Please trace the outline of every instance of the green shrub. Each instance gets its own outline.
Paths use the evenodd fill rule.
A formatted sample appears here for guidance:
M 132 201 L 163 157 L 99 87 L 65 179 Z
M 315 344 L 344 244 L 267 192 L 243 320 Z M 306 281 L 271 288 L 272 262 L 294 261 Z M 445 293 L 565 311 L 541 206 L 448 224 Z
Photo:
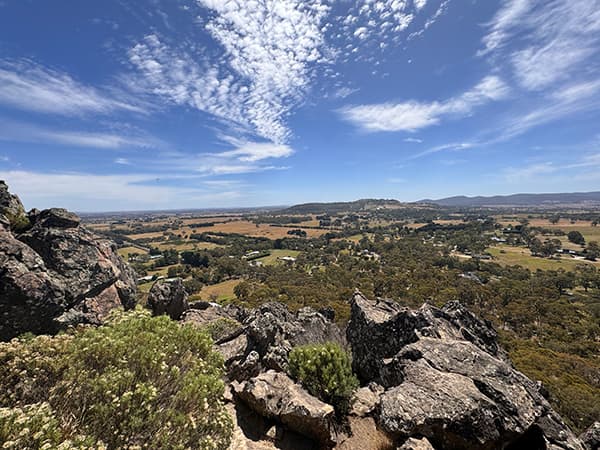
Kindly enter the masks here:
M 31 225 L 29 218 L 25 214 L 21 213 L 7 213 L 6 216 L 10 224 L 11 230 L 17 232 L 21 232 L 27 230 Z
M 96 328 L 89 327 L 69 335 L 19 340 L 0 345 L 0 385 L 9 387 L 8 394 L 0 394 L 2 406 L 31 408 L 24 403 L 47 401 L 49 410 L 44 409 L 51 422 L 50 428 L 56 430 L 54 441 L 75 440 L 78 435 L 88 435 L 90 442 L 103 442 L 109 449 L 124 448 L 180 449 L 188 448 L 223 449 L 228 447 L 232 431 L 232 422 L 222 403 L 224 386 L 222 381 L 223 361 L 221 356 L 212 350 L 212 341 L 207 333 L 189 325 L 182 326 L 164 316 L 152 318 L 146 311 L 137 310 L 115 315 L 108 325 Z M 3 423 L 4 439 L 15 441 L 17 430 Z
M 327 343 L 320 345 L 309 345 L 296 347 L 289 353 L 289 372 L 292 377 L 303 384 L 306 389 L 313 395 L 334 406 L 339 416 L 347 412 L 351 395 L 358 386 L 358 381 L 352 372 L 350 356 L 336 343 Z
M 201 329 L 207 332 L 215 342 L 226 337 L 230 335 L 241 328 L 241 324 L 233 319 L 223 317 L 212 321 L 201 327 Z
M 58 421 L 48 403 L 35 403 L 24 407 L 8 408 L 0 408 L 0 442 L 3 449 L 13 449 L 17 450 L 32 449 L 40 449 L 44 450 L 55 449 L 69 450 L 74 449 L 106 449 L 105 445 L 92 438 L 84 436 L 76 436 L 71 439 L 67 439 Z
M 28 334 L 7 343 L 0 343 L 0 393 L 0 406 L 8 406 L 12 407 L 47 401 L 49 389 L 56 384 L 67 366 L 66 356 L 69 345 L 73 338 L 72 335 L 62 334 L 54 337 L 46 336 L 33 337 Z

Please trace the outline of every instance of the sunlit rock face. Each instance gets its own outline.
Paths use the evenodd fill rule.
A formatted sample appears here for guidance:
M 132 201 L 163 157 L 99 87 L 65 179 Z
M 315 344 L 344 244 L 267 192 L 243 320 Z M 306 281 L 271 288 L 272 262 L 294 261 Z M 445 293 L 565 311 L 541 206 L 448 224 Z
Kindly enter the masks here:
M 134 271 L 118 256 L 116 245 L 111 241 L 98 237 L 80 225 L 80 220 L 76 215 L 63 209 L 54 208 L 42 211 L 33 210 L 25 216 L 19 198 L 4 191 L 5 184 L 0 182 L 0 193 L 3 220 L 0 220 L 0 329 L 0 339 L 6 340 L 26 332 L 39 333 L 54 333 L 63 328 L 80 323 L 101 324 L 112 309 L 119 307 L 132 308 L 136 303 L 136 286 Z M 24 220 L 18 220 L 18 226 L 14 225 L 15 210 Z

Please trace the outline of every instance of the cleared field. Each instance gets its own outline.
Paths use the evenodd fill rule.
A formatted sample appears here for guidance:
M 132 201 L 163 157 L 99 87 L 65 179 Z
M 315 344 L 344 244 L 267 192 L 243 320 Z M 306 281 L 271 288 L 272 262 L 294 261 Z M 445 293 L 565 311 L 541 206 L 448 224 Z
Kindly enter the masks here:
M 126 258 L 129 254 L 135 254 L 137 255 L 142 254 L 146 254 L 147 252 L 143 250 L 136 247 L 131 246 L 129 247 L 118 248 L 118 254 L 122 257 Z
M 242 280 L 234 279 L 236 280 L 228 280 L 217 284 L 204 286 L 200 291 L 199 296 L 202 300 L 209 301 L 217 300 L 218 301 L 223 301 L 235 299 L 234 289 Z M 198 298 L 198 295 L 193 296 Z
M 339 239 L 341 240 L 345 240 L 350 241 L 356 243 L 360 242 L 364 237 L 368 237 L 367 238 L 372 240 L 373 239 L 373 235 L 374 234 L 370 233 L 361 234 L 357 234 L 344 238 Z
M 284 262 L 278 259 L 284 257 L 297 257 L 301 251 L 276 249 L 270 251 L 271 255 L 256 259 L 255 261 L 259 261 L 266 265 L 271 265 L 280 264 Z
M 226 215 L 228 216 L 208 217 L 202 217 L 188 218 L 182 219 L 183 224 L 187 226 L 191 224 L 200 223 L 208 223 L 213 222 L 217 223 L 224 222 L 231 220 L 237 220 L 240 216 L 236 216 Z
M 167 276 L 169 267 L 175 267 L 178 265 L 176 264 L 172 265 L 158 268 L 154 270 L 148 270 L 146 274 L 150 275 Z
M 534 271 L 538 269 L 547 270 L 556 270 L 561 268 L 569 271 L 574 270 L 577 265 L 582 264 L 587 264 L 594 265 L 598 267 L 600 263 L 565 257 L 558 259 L 551 259 L 531 256 L 530 250 L 522 247 L 502 246 L 490 247 L 487 251 L 493 256 L 494 262 L 505 265 L 519 265 Z
M 161 232 L 155 232 L 143 233 L 126 235 L 128 238 L 133 240 L 140 239 L 158 238 L 163 236 L 165 232 L 159 231 Z
M 193 250 L 198 249 L 198 250 L 215 248 L 220 246 L 218 244 L 207 242 L 188 242 L 175 244 L 168 241 L 161 242 L 150 242 L 148 245 L 155 247 L 161 250 L 174 249 L 180 252 L 189 250 Z
M 258 226 L 252 222 L 243 220 L 238 220 L 230 222 L 217 224 L 211 227 L 203 227 L 201 230 L 206 233 L 216 232 L 241 234 L 256 237 L 266 237 L 272 239 L 291 237 L 286 233 L 296 227 L 277 227 L 266 224 L 259 224 Z M 304 229 L 306 232 L 308 237 L 317 237 L 328 232 L 330 230 L 312 229 Z

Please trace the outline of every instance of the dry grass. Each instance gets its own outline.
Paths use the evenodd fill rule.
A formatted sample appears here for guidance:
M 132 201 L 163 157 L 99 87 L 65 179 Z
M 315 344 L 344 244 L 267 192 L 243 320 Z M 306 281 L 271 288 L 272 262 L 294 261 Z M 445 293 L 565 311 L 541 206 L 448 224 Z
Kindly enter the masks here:
M 504 265 L 519 265 L 534 271 L 538 269 L 547 270 L 553 270 L 562 269 L 570 271 L 574 270 L 578 264 L 590 264 L 600 268 L 600 261 L 593 262 L 565 256 L 558 259 L 551 259 L 531 256 L 529 249 L 521 247 L 505 246 L 490 247 L 487 251 L 493 256 L 495 262 Z
M 298 228 L 293 226 L 287 227 L 277 227 L 266 224 L 261 224 L 257 225 L 249 221 L 243 220 L 238 220 L 230 222 L 217 224 L 211 227 L 205 227 L 200 230 L 206 233 L 216 232 L 227 233 L 235 233 L 255 237 L 266 237 L 272 239 L 291 237 L 287 233 L 289 230 Z M 307 233 L 307 237 L 317 237 L 328 232 L 330 230 L 320 229 L 304 229 Z
M 155 238 L 163 237 L 163 236 L 165 232 L 159 231 L 161 232 L 153 232 L 145 233 L 133 234 L 125 235 L 131 240 Z
M 161 242 L 150 242 L 148 245 L 156 247 L 160 250 L 174 249 L 180 252 L 185 251 L 192 250 L 196 250 L 212 249 L 220 246 L 214 243 L 208 242 L 193 242 L 189 241 L 182 243 L 173 243 L 169 241 L 163 241 Z
M 129 247 L 125 247 L 121 248 L 118 249 L 118 253 L 121 257 L 126 258 L 130 254 L 135 254 L 137 255 L 142 254 L 146 254 L 147 252 L 143 250 L 136 247 L 130 246 Z
M 279 258 L 287 256 L 290 257 L 297 257 L 300 253 L 300 251 L 292 250 L 288 250 L 277 249 L 273 250 L 270 250 L 270 255 L 265 257 L 256 259 L 256 261 L 260 261 L 265 265 L 270 265 L 283 264 L 283 261 L 279 260 Z
M 235 299 L 234 289 L 241 281 L 237 279 L 232 280 L 228 280 L 217 284 L 204 286 L 199 293 L 200 299 L 207 301 L 212 301 L 214 298 L 218 301 L 223 301 Z

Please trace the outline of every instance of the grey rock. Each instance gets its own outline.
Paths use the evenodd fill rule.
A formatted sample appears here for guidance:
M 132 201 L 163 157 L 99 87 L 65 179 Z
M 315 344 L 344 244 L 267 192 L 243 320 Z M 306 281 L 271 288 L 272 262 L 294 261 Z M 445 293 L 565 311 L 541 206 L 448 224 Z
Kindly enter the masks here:
M 242 359 L 237 359 L 230 363 L 228 370 L 228 378 L 232 380 L 239 381 L 247 380 L 258 375 L 261 372 L 262 368 L 260 356 L 256 351 L 252 350 Z
M 429 441 L 425 438 L 408 438 L 403 444 L 403 445 L 398 448 L 398 450 L 435 450 Z
M 136 285 L 134 271 L 118 256 L 116 245 L 91 233 L 83 227 L 62 221 L 62 227 L 53 226 L 60 223 L 53 219 L 37 221 L 23 233 L 15 234 L 4 225 L 0 226 L 0 340 L 7 340 L 25 332 L 41 333 L 54 333 L 63 328 L 81 323 L 98 324 L 103 322 L 111 310 L 117 307 L 132 308 L 136 302 Z M 48 218 L 57 218 L 55 213 L 42 211 L 39 215 Z M 72 217 L 70 212 L 62 217 Z
M 316 440 L 324 447 L 330 447 L 335 444 L 335 440 L 332 436 L 331 428 L 334 420 L 334 408 L 307 393 L 301 386 L 293 382 L 287 375 L 273 371 L 267 371 L 247 381 L 236 390 L 236 395 L 252 409 L 262 416 L 279 421 L 289 429 Z
M 241 334 L 235 338 L 222 343 L 216 345 L 216 350 L 223 356 L 226 366 L 229 366 L 235 361 L 241 360 L 246 351 L 248 344 L 247 338 L 245 334 Z
M 53 208 L 41 211 L 33 210 L 27 215 L 32 225 L 36 225 L 45 228 L 77 228 L 80 224 L 80 219 L 77 215 L 62 208 Z
M 25 216 L 25 210 L 19 198 L 15 195 L 10 193 L 7 185 L 4 180 L 0 180 L 0 214 L 9 217 L 14 217 Z
M 154 316 L 167 315 L 174 320 L 179 320 L 188 308 L 188 295 L 186 291 L 181 278 L 173 278 L 175 279 L 160 280 L 156 281 L 151 288 L 148 296 L 147 305 L 151 309 Z
M 252 311 L 248 312 L 243 322 L 248 338 L 248 348 L 255 351 L 259 354 L 264 367 L 282 371 L 286 371 L 289 353 L 294 346 L 308 344 L 315 344 L 329 342 L 337 342 L 343 346 L 347 345 L 339 327 L 311 308 L 304 308 L 295 313 L 290 312 L 285 305 L 273 302 L 264 304 Z
M 547 402 L 539 385 L 514 369 L 497 342 L 497 336 L 490 324 L 480 320 L 458 303 L 453 302 L 441 309 L 426 305 L 414 311 L 386 300 L 370 301 L 357 292 L 352 299 L 351 319 L 346 333 L 351 344 L 355 369 L 365 381 L 376 381 L 388 389 L 381 395 L 376 412 L 379 424 L 383 429 L 400 439 L 418 436 L 426 437 L 437 449 L 546 448 L 544 442 L 562 449 L 582 449 L 580 443 Z
M 351 402 L 350 414 L 360 417 L 364 417 L 372 413 L 379 404 L 381 395 L 384 391 L 383 387 L 375 383 L 370 383 L 369 385 L 358 389 L 354 392 Z
M 597 421 L 590 426 L 585 432 L 581 434 L 580 439 L 584 445 L 588 450 L 596 450 L 600 449 L 600 422 Z

